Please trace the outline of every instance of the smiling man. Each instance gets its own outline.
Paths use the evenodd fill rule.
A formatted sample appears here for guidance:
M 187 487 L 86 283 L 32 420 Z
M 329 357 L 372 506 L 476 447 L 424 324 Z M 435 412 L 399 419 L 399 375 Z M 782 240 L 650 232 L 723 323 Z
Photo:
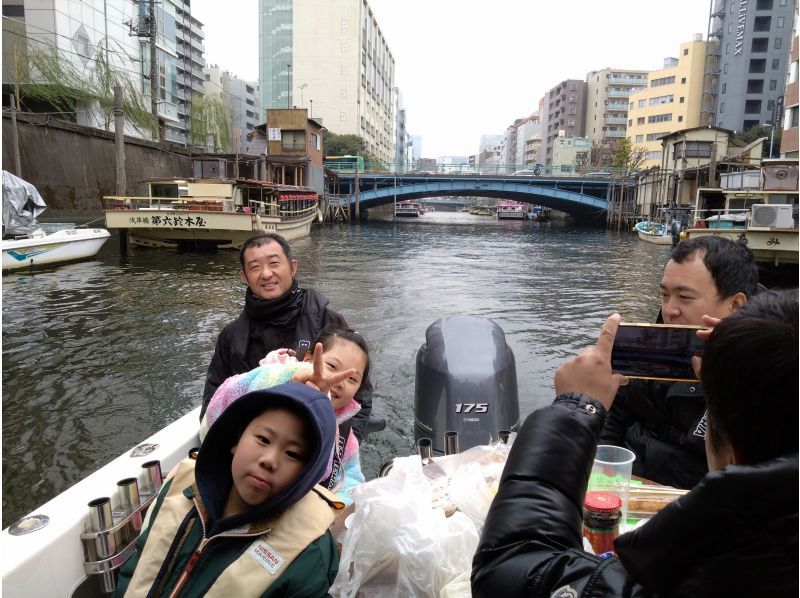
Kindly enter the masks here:
M 619 391 L 600 439 L 600 444 L 610 444 L 628 448 L 636 454 L 633 469 L 634 474 L 662 484 L 688 489 L 693 487 L 708 471 L 705 455 L 706 411 L 702 385 L 698 383 L 631 380 L 630 384 Z M 702 325 L 704 315 L 716 318 L 724 318 L 743 306 L 755 294 L 758 284 L 758 270 L 752 254 L 746 246 L 722 237 L 704 236 L 680 242 L 673 250 L 664 271 L 660 287 L 662 300 L 659 322 L 680 325 Z
M 271 233 L 260 233 L 247 240 L 240 248 L 241 279 L 247 286 L 244 309 L 237 319 L 225 326 L 218 337 L 214 355 L 209 366 L 204 389 L 201 420 L 215 391 L 230 376 L 247 372 L 257 367 L 260 361 L 271 351 L 283 348 L 292 349 L 301 360 L 322 329 L 330 325 L 347 328 L 347 323 L 341 315 L 328 307 L 328 299 L 312 289 L 299 288 L 296 278 L 298 264 L 287 241 L 279 235 Z M 354 416 L 352 430 L 361 441 L 371 412 L 372 401 L 371 390 L 365 386 L 355 396 L 362 409 Z

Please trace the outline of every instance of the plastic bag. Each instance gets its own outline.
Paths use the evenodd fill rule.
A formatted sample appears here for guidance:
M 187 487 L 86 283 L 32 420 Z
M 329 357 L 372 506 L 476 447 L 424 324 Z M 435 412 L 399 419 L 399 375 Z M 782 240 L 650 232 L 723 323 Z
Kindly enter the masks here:
M 438 597 L 440 592 L 450 581 L 471 569 L 471 561 L 478 544 L 478 532 L 471 519 L 458 511 L 447 517 L 443 508 L 434 504 L 434 486 L 424 473 L 419 457 L 396 458 L 390 475 L 359 485 L 353 492 L 355 511 L 348 521 L 348 528 L 340 538 L 342 545 L 339 572 L 330 590 L 332 596 L 367 598 L 393 596 Z

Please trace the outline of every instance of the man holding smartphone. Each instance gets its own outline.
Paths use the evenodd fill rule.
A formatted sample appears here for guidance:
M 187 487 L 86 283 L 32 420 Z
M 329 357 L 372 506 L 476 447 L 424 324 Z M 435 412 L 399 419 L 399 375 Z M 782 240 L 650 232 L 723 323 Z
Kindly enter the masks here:
M 635 453 L 633 474 L 658 483 L 685 489 L 691 489 L 708 471 L 705 454 L 706 414 L 702 385 L 698 382 L 669 382 L 635 379 L 619 391 L 600 438 L 600 444 L 609 444 L 627 448 Z M 703 315 L 722 319 L 740 308 L 756 293 L 758 282 L 758 269 L 751 252 L 745 245 L 718 236 L 703 236 L 680 242 L 672 251 L 660 284 L 662 304 L 658 322 L 680 325 L 703 325 Z

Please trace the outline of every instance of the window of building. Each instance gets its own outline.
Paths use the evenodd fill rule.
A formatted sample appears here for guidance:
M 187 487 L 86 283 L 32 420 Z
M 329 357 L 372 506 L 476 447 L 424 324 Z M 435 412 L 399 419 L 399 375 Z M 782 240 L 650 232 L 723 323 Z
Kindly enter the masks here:
M 686 84 L 686 77 L 682 77 L 681 80 L 681 84 Z
M 797 106 L 789 108 L 789 120 L 789 128 L 798 127 L 798 116 L 800 113 L 800 111 Z
M 683 116 L 681 115 L 679 116 L 678 117 L 678 122 L 683 122 Z
M 721 87 L 721 93 L 723 93 L 723 95 L 726 91 L 726 83 L 723 83 Z
M 768 100 L 766 106 L 767 111 L 771 113 L 772 113 L 775 107 L 775 101 L 773 100 Z
M 683 55 L 686 56 L 687 56 L 689 51 L 688 52 L 688 48 L 685 48 L 683 51 Z
M 653 123 L 671 121 L 672 119 L 672 113 L 665 113 L 663 114 L 653 115 L 648 117 L 648 125 Z
M 779 70 L 780 64 L 780 59 L 776 58 L 775 57 L 772 61 L 772 70 Z
M 306 148 L 306 135 L 305 131 L 299 130 L 283 130 L 281 133 L 281 146 L 283 150 L 290 151 L 304 151 Z
M 728 65 L 726 62 L 723 67 L 723 73 L 728 73 Z
M 761 104 L 762 104 L 761 100 L 745 100 L 745 114 L 760 114 L 761 110 Z
M 662 156 L 662 152 L 660 150 L 656 151 L 650 151 L 645 154 L 645 158 L 648 160 L 660 160 Z
M 777 49 L 781 49 L 782 45 L 782 38 L 778 37 L 774 39 L 774 48 Z
M 781 16 L 782 17 L 777 17 L 777 21 L 776 24 L 777 28 L 783 28 L 785 23 L 785 18 Z
M 769 38 L 763 37 L 753 38 L 752 40 L 751 51 L 757 53 L 762 53 L 768 51 L 768 44 Z
M 771 10 L 773 6 L 773 0 L 757 0 L 756 10 Z
M 725 105 L 724 101 L 723 103 L 720 104 L 719 112 L 720 114 L 724 113 Z
M 730 53 L 730 45 L 728 42 L 725 47 L 725 53 L 726 55 Z
M 312 145 L 316 150 L 320 150 L 320 138 L 318 134 L 312 133 L 311 135 Z
M 655 87 L 659 86 L 670 85 L 675 83 L 675 76 L 666 77 L 652 80 L 651 87 Z
M 764 81 L 760 79 L 750 79 L 747 83 L 747 89 L 746 93 L 750 94 L 763 93 L 763 87 Z
M 659 132 L 657 133 L 653 133 L 647 134 L 646 139 L 646 141 L 654 141 L 663 137 L 669 134 L 669 132 Z
M 634 120 L 630 119 L 628 121 L 628 127 L 633 126 L 633 121 Z
M 707 158 L 711 157 L 712 146 L 713 142 L 709 141 L 681 141 L 673 144 L 673 153 L 676 159 L 689 158 Z
M 756 126 L 760 126 L 760 120 L 744 120 L 743 123 L 743 131 L 746 131 Z
M 787 0 L 779 0 L 779 6 L 786 6 L 787 4 Z
M 728 32 L 729 34 L 733 32 L 733 23 L 729 23 L 728 28 Z
M 749 73 L 764 73 L 766 69 L 766 59 L 751 59 L 749 65 Z
M 640 99 L 638 102 L 638 107 L 645 107 L 646 105 L 646 100 L 644 99 Z
M 753 31 L 756 32 L 768 32 L 771 27 L 771 16 L 758 16 L 754 18 Z
M 650 98 L 649 103 L 650 106 L 659 105 L 668 103 L 672 103 L 674 100 L 674 95 L 665 95 L 663 96 L 659 96 Z
M 777 80 L 770 80 L 769 85 L 769 89 L 772 90 L 776 90 L 777 88 Z
M 641 125 L 645 124 L 645 117 L 638 117 L 637 120 L 637 125 Z
M 685 100 L 684 96 L 679 98 L 679 103 L 683 104 Z
M 642 143 L 644 140 L 644 135 L 636 135 L 635 140 L 636 143 Z

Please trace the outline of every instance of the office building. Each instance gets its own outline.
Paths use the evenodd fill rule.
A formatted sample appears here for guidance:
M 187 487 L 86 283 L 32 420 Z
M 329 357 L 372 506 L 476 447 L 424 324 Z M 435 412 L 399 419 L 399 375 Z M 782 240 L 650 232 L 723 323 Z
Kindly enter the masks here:
M 263 108 L 305 108 L 330 131 L 337 134 L 356 134 L 364 139 L 367 152 L 380 161 L 393 163 L 396 150 L 394 84 L 394 59 L 367 0 L 259 0 L 259 78 Z
M 209 97 L 217 97 L 222 103 L 228 118 L 230 133 L 230 153 L 249 153 L 249 141 L 257 125 L 265 122 L 265 114 L 261 111 L 258 83 L 239 79 L 236 75 L 221 69 L 216 64 L 204 68 L 204 94 Z
M 795 0 L 714 0 L 709 19 L 709 45 L 707 51 L 701 125 L 709 124 L 741 132 L 764 123 L 780 126 L 785 80 L 790 47 L 795 6 Z
M 646 153 L 642 168 L 661 164 L 662 150 L 660 139 L 671 132 L 699 126 L 706 47 L 706 42 L 702 40 L 702 34 L 695 34 L 692 41 L 681 44 L 678 58 L 670 57 L 664 59 L 664 69 L 648 72 L 647 87 L 630 95 L 628 109 L 627 139 L 633 146 L 645 148 Z
M 605 146 L 612 150 L 620 140 L 626 136 L 628 107 L 630 94 L 644 88 L 647 82 L 647 71 L 606 68 L 586 73 L 586 110 L 584 135 L 590 138 L 593 144 Z
M 552 171 L 552 175 L 576 173 L 576 166 L 578 162 L 585 162 L 592 145 L 592 140 L 587 137 L 572 137 L 558 136 L 552 143 L 551 161 Z

